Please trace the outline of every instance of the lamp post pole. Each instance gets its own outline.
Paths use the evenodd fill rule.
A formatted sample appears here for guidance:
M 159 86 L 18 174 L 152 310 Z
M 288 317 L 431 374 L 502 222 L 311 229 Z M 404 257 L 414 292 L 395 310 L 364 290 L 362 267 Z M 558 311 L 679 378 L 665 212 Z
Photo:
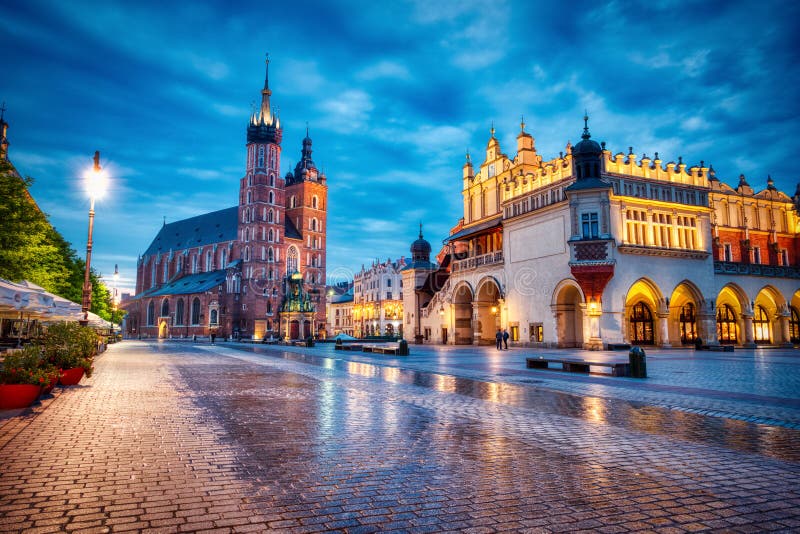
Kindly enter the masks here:
M 95 211 L 94 212 L 95 200 L 95 192 L 90 188 L 90 202 L 87 245 L 86 252 L 86 258 L 82 299 L 82 308 L 83 318 L 80 322 L 84 325 L 88 324 L 88 315 L 91 304 L 91 297 L 92 287 L 90 279 L 93 228 Z M 94 157 L 94 163 L 92 171 L 97 175 L 99 175 L 101 168 L 99 163 L 100 155 L 99 151 L 96 151 Z

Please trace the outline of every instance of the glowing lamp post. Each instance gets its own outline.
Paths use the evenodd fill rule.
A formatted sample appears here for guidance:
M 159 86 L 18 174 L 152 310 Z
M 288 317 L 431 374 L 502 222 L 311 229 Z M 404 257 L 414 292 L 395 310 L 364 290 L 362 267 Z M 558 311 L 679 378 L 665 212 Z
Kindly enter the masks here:
M 96 198 L 101 198 L 105 190 L 105 176 L 101 169 L 99 162 L 100 156 L 99 151 L 96 151 L 94 157 L 94 164 L 92 170 L 88 171 L 85 176 L 86 182 L 86 189 L 89 194 L 90 200 L 87 246 L 86 253 L 86 259 L 83 290 L 82 297 L 82 308 L 83 318 L 80 322 L 85 325 L 88 324 L 88 315 L 91 304 L 91 298 L 92 286 L 90 280 L 93 226 L 95 213 L 94 208 Z

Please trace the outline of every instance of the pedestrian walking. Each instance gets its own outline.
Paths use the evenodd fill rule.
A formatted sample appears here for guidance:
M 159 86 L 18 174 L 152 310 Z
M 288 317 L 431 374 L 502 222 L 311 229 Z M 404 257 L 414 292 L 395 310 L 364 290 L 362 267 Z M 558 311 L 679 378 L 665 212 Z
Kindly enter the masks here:
M 505 349 L 508 350 L 508 344 L 509 334 L 506 329 L 503 329 L 502 337 Z
M 502 332 L 500 328 L 497 329 L 496 338 L 496 347 L 498 350 L 502 350 L 502 338 L 503 340 Z
M 211 333 L 211 344 L 213 345 L 215 342 L 216 335 L 215 333 Z

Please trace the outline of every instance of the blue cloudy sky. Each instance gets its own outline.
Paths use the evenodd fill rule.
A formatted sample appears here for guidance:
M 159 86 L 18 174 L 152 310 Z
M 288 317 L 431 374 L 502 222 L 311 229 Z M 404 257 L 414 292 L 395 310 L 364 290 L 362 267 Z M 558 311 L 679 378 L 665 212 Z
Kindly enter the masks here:
M 768 173 L 791 195 L 800 176 L 795 167 L 800 109 L 800 64 L 796 39 L 800 18 L 797 2 L 679 1 L 675 0 L 588 2 L 433 0 L 372 2 L 361 1 L 155 2 L 0 0 L 0 100 L 6 101 L 11 159 L 22 173 L 34 177 L 33 197 L 81 255 L 85 245 L 87 200 L 79 179 L 97 149 L 113 180 L 109 197 L 98 202 L 93 265 L 107 277 L 119 263 L 123 287 L 133 286 L 137 254 L 142 253 L 163 223 L 234 205 L 245 160 L 245 127 L 251 104 L 260 98 L 264 52 L 271 53 L 270 86 L 284 126 L 283 173 L 297 162 L 307 121 L 314 141 L 314 159 L 329 176 L 328 273 L 337 277 L 374 259 L 406 255 L 420 219 L 435 249 L 461 215 L 461 168 L 466 150 L 481 155 L 493 120 L 503 149 L 512 157 L 522 114 L 541 154 L 548 160 L 581 135 L 583 109 L 589 110 L 591 132 L 614 152 L 660 153 L 662 159 L 712 163 L 722 180 L 734 185 L 743 172 L 754 189 L 764 188 Z

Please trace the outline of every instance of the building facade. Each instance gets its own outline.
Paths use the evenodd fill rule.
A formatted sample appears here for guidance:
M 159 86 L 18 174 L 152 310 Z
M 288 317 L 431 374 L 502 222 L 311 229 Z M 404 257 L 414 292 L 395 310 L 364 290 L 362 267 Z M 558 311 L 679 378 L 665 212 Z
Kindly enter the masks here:
M 212 334 L 258 339 L 272 337 L 299 339 L 314 335 L 324 335 L 326 326 L 325 305 L 327 202 L 326 178 L 312 161 L 312 141 L 307 132 L 302 142 L 301 156 L 293 172 L 281 175 L 282 128 L 280 119 L 271 107 L 267 60 L 267 74 L 262 91 L 260 109 L 250 117 L 246 131 L 246 160 L 244 176 L 240 179 L 238 205 L 164 225 L 139 260 L 137 267 L 136 295 L 125 306 L 128 311 L 128 335 L 154 337 L 174 337 Z
M 545 161 L 536 151 L 534 140 L 522 123 L 513 159 L 503 153 L 492 129 L 482 162 L 475 168 L 468 154 L 462 173 L 464 216 L 446 241 L 450 255 L 446 279 L 430 298 L 418 302 L 419 333 L 430 332 L 433 343 L 491 344 L 497 328 L 508 328 L 512 343 L 598 349 L 617 343 L 669 346 L 697 343 L 789 344 L 800 340 L 800 271 L 798 267 L 798 219 L 796 202 L 776 189 L 770 178 L 765 189 L 756 193 L 742 175 L 735 189 L 721 182 L 705 163 L 689 167 L 681 161 L 664 163 L 658 155 L 637 157 L 632 149 L 614 154 L 592 139 L 587 117 L 581 141 L 573 147 L 568 143 L 559 157 Z
M 339 334 L 344 334 L 350 336 L 354 336 L 353 310 L 354 296 L 352 283 L 346 283 L 331 287 L 328 291 L 328 315 L 327 324 L 330 335 L 335 336 Z
M 367 270 L 363 265 L 359 272 L 354 275 L 353 290 L 352 320 L 355 337 L 378 336 L 403 336 L 403 279 L 401 272 L 406 265 L 405 257 L 401 258 L 395 261 L 388 259 L 384 262 L 376 261 Z

